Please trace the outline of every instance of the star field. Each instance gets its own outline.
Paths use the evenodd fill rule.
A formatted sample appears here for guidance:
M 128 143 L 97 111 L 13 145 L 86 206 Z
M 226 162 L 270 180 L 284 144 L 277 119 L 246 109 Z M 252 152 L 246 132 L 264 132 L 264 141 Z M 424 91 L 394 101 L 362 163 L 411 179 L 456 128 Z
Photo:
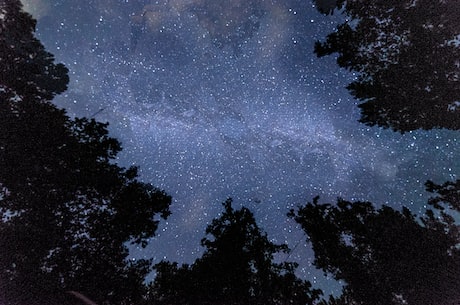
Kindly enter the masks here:
M 190 8 L 198 4 L 199 0 L 141 1 L 39 0 L 23 2 L 38 21 L 38 37 L 53 54 L 70 69 L 71 82 L 67 92 L 54 100 L 58 105 L 67 109 L 70 115 L 92 117 L 109 122 L 112 135 L 122 142 L 124 149 L 119 158 L 121 165 L 139 164 L 142 178 L 173 196 L 172 216 L 162 223 L 157 236 L 146 249 L 133 249 L 133 257 L 142 256 L 191 263 L 201 252 L 200 242 L 207 224 L 221 211 L 221 202 L 232 196 L 236 205 L 245 205 L 253 211 L 262 228 L 277 242 L 286 242 L 294 250 L 288 259 L 300 262 L 299 270 L 306 278 L 323 286 L 332 285 L 310 266 L 312 257 L 301 231 L 286 215 L 289 210 L 319 194 L 323 201 L 334 201 L 338 196 L 350 200 L 364 200 L 398 207 L 402 204 L 411 207 L 416 212 L 423 208 L 429 195 L 424 190 L 423 183 L 428 179 L 440 182 L 457 178 L 459 147 L 454 132 L 436 130 L 398 134 L 391 131 L 368 127 L 358 123 L 359 111 L 357 105 L 344 88 L 353 78 L 352 74 L 338 68 L 332 57 L 317 59 L 313 52 L 313 44 L 333 29 L 340 16 L 325 17 L 316 12 L 309 1 L 258 1 L 264 14 L 255 17 L 243 9 L 231 19 L 258 18 L 259 26 L 250 37 L 242 38 L 236 50 L 234 45 L 216 46 L 211 32 Z M 150 14 L 134 48 L 130 46 L 132 18 L 153 4 L 144 14 Z

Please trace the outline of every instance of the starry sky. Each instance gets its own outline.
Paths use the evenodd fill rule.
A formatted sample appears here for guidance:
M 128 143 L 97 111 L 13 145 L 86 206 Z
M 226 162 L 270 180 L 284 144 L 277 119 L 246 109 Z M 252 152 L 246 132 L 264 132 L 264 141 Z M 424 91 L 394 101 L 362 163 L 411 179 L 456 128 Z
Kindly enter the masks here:
M 259 223 L 273 241 L 288 244 L 294 251 L 286 259 L 299 262 L 299 274 L 330 294 L 337 287 L 311 266 L 312 254 L 299 227 L 285 215 L 288 211 L 320 194 L 321 202 L 332 201 L 339 197 L 349 200 L 365 200 L 398 208 L 403 204 L 417 212 L 422 211 L 429 195 L 422 184 L 428 179 L 440 182 L 455 179 L 460 169 L 457 133 L 443 130 L 419 131 L 402 134 L 358 123 L 360 109 L 344 88 L 354 78 L 353 74 L 339 68 L 333 56 L 319 59 L 313 54 L 314 41 L 323 39 L 344 17 L 337 14 L 326 17 L 319 14 L 309 0 L 244 0 L 222 1 L 196 0 L 23 0 L 26 9 L 38 20 L 37 36 L 51 53 L 70 70 L 69 90 L 53 101 L 72 116 L 86 116 L 109 122 L 111 134 L 122 142 L 124 149 L 117 160 L 122 166 L 139 165 L 141 178 L 173 196 L 172 215 L 163 223 L 147 249 L 132 249 L 132 257 L 153 257 L 156 263 L 162 259 L 190 263 L 203 252 L 199 244 L 207 224 L 222 211 L 221 202 L 232 196 L 236 207 L 243 205 L 251 209 Z

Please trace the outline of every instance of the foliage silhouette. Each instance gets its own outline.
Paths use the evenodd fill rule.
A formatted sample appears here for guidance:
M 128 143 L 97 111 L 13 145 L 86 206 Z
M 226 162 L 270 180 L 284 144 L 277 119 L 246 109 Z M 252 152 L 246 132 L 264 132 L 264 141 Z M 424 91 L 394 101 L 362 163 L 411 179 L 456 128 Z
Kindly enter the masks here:
M 326 41 L 315 43 L 315 53 L 320 57 L 338 52 L 337 64 L 356 73 L 357 79 L 347 86 L 353 96 L 362 101 L 360 122 L 370 125 L 376 125 L 402 132 L 420 129 L 445 128 L 455 130 L 460 129 L 460 89 L 458 85 L 460 70 L 458 62 L 460 56 L 459 39 L 460 27 L 458 22 L 459 8 L 457 1 L 427 0 L 414 1 L 410 0 L 396 1 L 378 0 L 371 3 L 367 1 L 323 0 L 314 0 L 320 12 L 332 13 L 334 8 L 341 9 L 347 20 L 337 27 L 336 31 L 328 35 Z
M 386 206 L 376 209 L 370 202 L 350 202 L 338 200 L 337 205 L 319 204 L 318 197 L 310 203 L 289 214 L 301 225 L 312 245 L 315 255 L 315 266 L 332 275 L 338 280 L 344 281 L 343 296 L 337 299 L 332 299 L 329 304 L 372 304 L 376 305 L 405 304 L 429 305 L 440 304 L 458 304 L 460 297 L 458 286 L 460 282 L 460 241 L 459 228 L 447 214 L 440 218 L 430 209 L 423 218 L 417 219 L 406 207 L 400 212 Z
M 34 34 L 36 22 L 31 15 L 21 10 L 22 6 L 20 1 L 6 0 L 0 1 L 0 14 L 4 16 L 0 21 L 0 60 L 2 68 L 0 75 L 0 96 L 4 97 L 25 96 L 32 98 L 51 100 L 56 94 L 66 91 L 69 79 L 67 74 L 68 70 L 63 64 L 55 64 L 53 55 L 45 50 L 39 40 L 35 38 Z
M 245 207 L 238 210 L 233 210 L 231 198 L 223 203 L 224 211 L 220 217 L 213 220 L 206 230 L 207 237 L 202 240 L 202 244 L 205 248 L 204 254 L 191 265 L 185 265 L 178 267 L 177 263 L 163 262 L 156 265 L 157 276 L 151 288 L 152 304 L 313 304 L 322 292 L 311 288 L 311 284 L 296 277 L 294 273 L 297 264 L 291 263 L 273 263 L 275 253 L 288 251 L 287 245 L 277 245 L 269 241 L 266 234 L 259 229 L 252 213 Z
M 314 0 L 319 11 L 325 14 L 332 14 L 336 8 L 346 16 L 346 21 L 337 27 L 337 31 L 328 35 L 326 41 L 316 43 L 315 50 L 318 57 L 338 53 L 337 64 L 357 73 L 357 79 L 347 86 L 352 95 L 361 101 L 361 123 L 389 128 L 402 133 L 417 129 L 445 128 L 455 130 L 460 129 L 459 110 L 460 110 L 458 81 L 460 73 L 459 25 L 458 21 L 459 5 L 454 1 L 409 1 L 374 1 Z M 406 210 L 399 214 L 384 207 L 378 211 L 364 203 L 355 203 L 353 209 L 347 202 L 339 201 L 338 207 L 314 203 L 300 209 L 295 217 L 312 239 L 312 244 L 321 252 L 315 254 L 319 267 L 347 283 L 343 298 L 332 300 L 341 304 L 360 303 L 367 304 L 400 304 L 405 300 L 409 304 L 458 304 L 460 297 L 454 286 L 459 284 L 460 276 L 459 244 L 460 240 L 458 227 L 449 212 L 453 210 L 460 211 L 460 180 L 439 185 L 430 181 L 426 182 L 427 190 L 437 194 L 427 202 L 435 208 L 436 212 L 428 211 L 423 219 L 417 220 Z M 328 226 L 334 231 L 321 242 L 317 240 L 321 234 L 312 226 L 315 221 Z M 343 236 L 351 238 L 358 247 L 354 250 L 344 243 Z M 386 253 L 375 254 L 377 246 L 386 248 Z M 387 225 L 379 223 L 380 219 L 387 219 Z M 367 225 L 360 228 L 359 219 Z
M 163 192 L 137 180 L 137 168 L 121 168 L 114 161 L 122 146 L 117 140 L 108 136 L 107 125 L 84 118 L 71 119 L 49 101 L 53 96 L 65 90 L 68 81 L 67 70 L 62 64 L 54 64 L 53 57 L 33 35 L 35 21 L 26 13 L 22 12 L 20 2 L 15 0 L 0 1 L 1 16 L 0 21 L 0 63 L 5 69 L 0 72 L 0 183 L 0 209 L 2 216 L 0 223 L 0 304 L 66 304 L 69 297 L 64 291 L 71 290 L 82 292 L 100 304 L 117 304 L 140 303 L 145 292 L 144 278 L 151 268 L 150 260 L 127 261 L 128 250 L 127 243 L 131 242 L 144 246 L 157 229 L 159 217 L 166 218 L 169 214 L 170 197 Z
M 447 207 L 454 210 L 460 212 L 460 180 L 450 181 L 446 182 L 441 185 L 439 185 L 431 181 L 427 181 L 425 185 L 426 185 L 428 191 L 438 195 L 430 199 L 428 203 L 438 209 L 442 210 Z

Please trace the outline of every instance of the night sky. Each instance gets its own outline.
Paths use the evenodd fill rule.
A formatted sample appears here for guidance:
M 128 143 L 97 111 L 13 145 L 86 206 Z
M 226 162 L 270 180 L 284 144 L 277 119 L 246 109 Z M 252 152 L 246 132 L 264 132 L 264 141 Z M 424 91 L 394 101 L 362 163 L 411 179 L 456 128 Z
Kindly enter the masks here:
M 460 173 L 458 133 L 439 130 L 401 134 L 358 123 L 360 109 L 344 88 L 354 76 L 336 66 L 334 56 L 318 59 L 313 53 L 314 41 L 323 39 L 343 17 L 338 14 L 327 17 L 320 15 L 309 0 L 252 0 L 214 1 L 228 6 L 204 4 L 207 0 L 173 0 L 153 1 L 131 0 L 22 0 L 26 8 L 38 21 L 37 36 L 51 53 L 71 70 L 69 90 L 54 100 L 57 105 L 66 108 L 70 116 L 83 116 L 109 122 L 111 134 L 122 142 L 124 149 L 118 160 L 122 166 L 139 165 L 142 180 L 149 182 L 173 196 L 172 215 L 162 223 L 157 235 L 146 249 L 133 249 L 133 257 L 153 257 L 156 263 L 162 259 L 191 263 L 202 251 L 199 242 L 208 223 L 222 211 L 221 202 L 232 196 L 236 207 L 243 205 L 253 210 L 259 223 L 273 241 L 288 244 L 294 251 L 278 258 L 300 262 L 299 274 L 330 293 L 335 286 L 311 266 L 312 254 L 299 227 L 285 215 L 290 210 L 320 194 L 321 202 L 332 201 L 339 197 L 349 200 L 365 200 L 398 208 L 402 205 L 411 206 L 414 212 L 422 211 L 429 195 L 422 184 L 429 178 L 439 183 L 458 178 L 455 173 Z

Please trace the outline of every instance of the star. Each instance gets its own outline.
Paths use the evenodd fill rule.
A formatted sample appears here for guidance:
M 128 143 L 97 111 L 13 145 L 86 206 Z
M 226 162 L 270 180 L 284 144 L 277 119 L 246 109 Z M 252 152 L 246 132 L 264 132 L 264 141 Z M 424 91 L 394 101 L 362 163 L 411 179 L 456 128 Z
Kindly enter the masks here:
M 222 15 L 224 19 L 208 20 L 202 10 L 208 8 L 211 18 L 218 18 L 220 6 L 204 7 L 198 0 L 159 2 L 152 6 L 145 6 L 147 1 L 94 2 L 81 0 L 76 4 L 69 0 L 53 1 L 41 0 L 27 6 L 38 20 L 38 35 L 49 51 L 70 68 L 71 83 L 68 92 L 54 101 L 72 115 L 91 116 L 110 123 L 111 134 L 121 140 L 124 149 L 118 160 L 124 166 L 139 165 L 142 179 L 173 195 L 172 216 L 162 224 L 157 236 L 146 249 L 133 249 L 132 257 L 153 257 L 156 262 L 163 259 L 190 263 L 202 253 L 199 244 L 206 226 L 220 211 L 222 201 L 232 196 L 235 204 L 248 206 L 272 239 L 295 248 L 289 259 L 298 260 L 301 274 L 328 292 L 336 287 L 311 265 L 312 255 L 299 228 L 285 217 L 288 210 L 318 195 L 325 200 L 335 200 L 338 196 L 348 200 L 364 200 L 393 206 L 408 205 L 418 212 L 429 197 L 422 184 L 428 179 L 449 180 L 460 170 L 459 162 L 453 162 L 459 153 L 455 133 L 446 131 L 413 132 L 402 135 L 376 128 L 369 128 L 358 123 L 359 115 L 356 104 L 343 87 L 355 76 L 339 69 L 331 59 L 317 59 L 313 53 L 315 39 L 322 39 L 339 21 L 340 16 L 324 17 L 307 1 L 249 1 L 249 6 L 239 10 L 232 7 Z M 133 15 L 142 26 L 134 44 L 130 44 Z

